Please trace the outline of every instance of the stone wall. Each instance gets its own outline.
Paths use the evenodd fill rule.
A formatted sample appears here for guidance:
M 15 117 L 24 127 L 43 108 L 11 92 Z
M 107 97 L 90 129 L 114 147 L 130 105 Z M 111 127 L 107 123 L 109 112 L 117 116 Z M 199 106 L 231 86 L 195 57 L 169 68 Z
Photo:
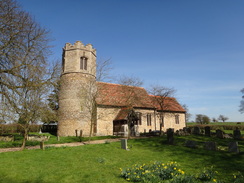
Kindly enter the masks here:
M 98 107 L 97 112 L 97 135 L 100 136 L 109 135 L 113 135 L 113 121 L 116 117 L 120 110 L 120 108 L 116 108 L 102 107 Z
M 97 121 L 97 134 L 98 136 L 107 135 L 113 135 L 113 121 L 116 117 L 120 110 L 120 108 L 106 107 L 98 107 L 97 114 L 98 114 Z M 160 130 L 160 121 L 154 110 L 144 109 L 135 109 L 135 112 L 139 112 L 142 114 L 141 117 L 141 125 L 138 125 L 138 129 L 140 133 L 147 132 L 150 130 L 154 131 L 155 130 Z M 182 129 L 186 126 L 185 121 L 185 114 L 183 113 L 166 113 L 165 116 L 165 124 L 162 130 L 166 132 L 167 128 L 174 128 L 175 131 L 181 129 Z M 151 114 L 151 126 L 147 126 L 147 114 Z M 175 117 L 175 115 L 179 115 L 179 124 L 176 124 Z

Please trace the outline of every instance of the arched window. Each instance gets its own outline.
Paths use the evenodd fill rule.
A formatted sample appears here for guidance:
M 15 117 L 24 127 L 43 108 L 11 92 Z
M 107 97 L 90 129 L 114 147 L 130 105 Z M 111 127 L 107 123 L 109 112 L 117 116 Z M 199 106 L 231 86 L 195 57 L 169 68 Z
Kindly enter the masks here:
M 89 60 L 85 57 L 81 57 L 80 60 L 80 69 L 83 70 L 87 70 L 87 60 Z

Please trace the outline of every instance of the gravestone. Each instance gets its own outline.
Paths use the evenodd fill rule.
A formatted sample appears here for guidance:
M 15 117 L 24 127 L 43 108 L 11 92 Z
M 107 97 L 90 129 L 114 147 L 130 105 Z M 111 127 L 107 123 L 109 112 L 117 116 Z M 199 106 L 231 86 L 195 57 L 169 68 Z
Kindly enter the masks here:
M 121 139 L 121 148 L 127 150 L 127 139 Z
M 208 141 L 210 142 L 205 142 L 204 147 L 206 150 L 210 150 L 215 151 L 217 150 L 217 143 L 216 142 Z
M 185 144 L 186 147 L 195 148 L 197 147 L 197 142 L 196 141 L 188 140 L 187 140 Z
M 200 128 L 198 127 L 194 127 L 193 132 L 193 134 L 198 135 L 200 134 Z
M 45 146 L 44 141 L 41 141 L 40 144 L 40 149 L 45 150 Z
M 232 142 L 231 142 L 228 144 L 229 152 L 237 153 L 241 152 L 240 151 L 238 147 L 238 142 L 234 141 Z
M 211 136 L 211 130 L 210 126 L 206 126 L 205 129 L 205 136 Z
M 187 129 L 187 127 L 183 127 L 183 130 L 185 133 L 188 132 Z
M 173 128 L 169 128 L 168 130 L 167 128 L 167 140 L 168 144 L 171 144 L 171 146 L 174 142 L 174 129 Z
M 241 132 L 237 127 L 236 130 L 233 131 L 233 135 L 234 139 L 238 139 L 236 140 L 241 139 Z
M 224 137 L 224 132 L 223 131 L 218 129 L 217 131 L 216 129 L 216 137 L 219 138 L 223 139 Z
M 186 131 L 190 134 L 192 133 L 192 131 L 190 127 L 189 127 L 185 129 L 187 130 Z

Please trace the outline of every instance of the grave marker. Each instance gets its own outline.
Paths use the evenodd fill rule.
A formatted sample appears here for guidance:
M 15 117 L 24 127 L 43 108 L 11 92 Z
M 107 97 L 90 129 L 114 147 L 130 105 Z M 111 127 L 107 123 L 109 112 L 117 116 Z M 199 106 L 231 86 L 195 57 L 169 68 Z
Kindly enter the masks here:
M 171 144 L 171 146 L 174 142 L 174 129 L 173 128 L 169 128 L 168 130 L 167 128 L 167 140 L 168 144 Z
M 240 151 L 238 147 L 238 142 L 234 141 L 232 143 L 231 141 L 228 145 L 229 149 L 229 152 L 237 153 L 241 152 Z

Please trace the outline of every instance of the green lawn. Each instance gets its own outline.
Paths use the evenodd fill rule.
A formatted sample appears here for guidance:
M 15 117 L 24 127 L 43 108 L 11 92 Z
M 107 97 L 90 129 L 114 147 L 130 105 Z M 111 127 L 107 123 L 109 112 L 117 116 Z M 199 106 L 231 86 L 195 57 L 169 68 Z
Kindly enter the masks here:
M 133 139 L 128 141 L 129 151 L 124 150 L 120 148 L 120 142 L 101 144 L 87 145 L 75 147 L 48 148 L 44 150 L 27 150 L 20 152 L 16 152 L 0 153 L 0 182 L 23 183 L 74 183 L 80 182 L 85 183 L 118 183 L 128 182 L 120 177 L 120 168 L 130 167 L 134 164 L 139 164 L 148 163 L 152 161 L 162 161 L 166 163 L 170 161 L 176 161 L 185 172 L 187 174 L 194 174 L 200 171 L 205 167 L 209 167 L 214 166 L 214 169 L 219 172 L 218 179 L 223 179 L 229 182 L 235 172 L 244 172 L 244 154 L 234 154 L 223 151 L 209 151 L 202 149 L 201 144 L 205 141 L 217 140 L 220 146 L 225 146 L 229 140 L 227 139 L 220 140 L 201 136 L 188 136 L 184 137 L 175 137 L 175 145 L 166 145 L 166 137 L 159 137 L 140 139 Z M 188 139 L 199 141 L 200 147 L 196 149 L 187 148 L 182 144 Z M 244 142 L 240 140 L 239 144 L 243 153 L 244 151 Z

